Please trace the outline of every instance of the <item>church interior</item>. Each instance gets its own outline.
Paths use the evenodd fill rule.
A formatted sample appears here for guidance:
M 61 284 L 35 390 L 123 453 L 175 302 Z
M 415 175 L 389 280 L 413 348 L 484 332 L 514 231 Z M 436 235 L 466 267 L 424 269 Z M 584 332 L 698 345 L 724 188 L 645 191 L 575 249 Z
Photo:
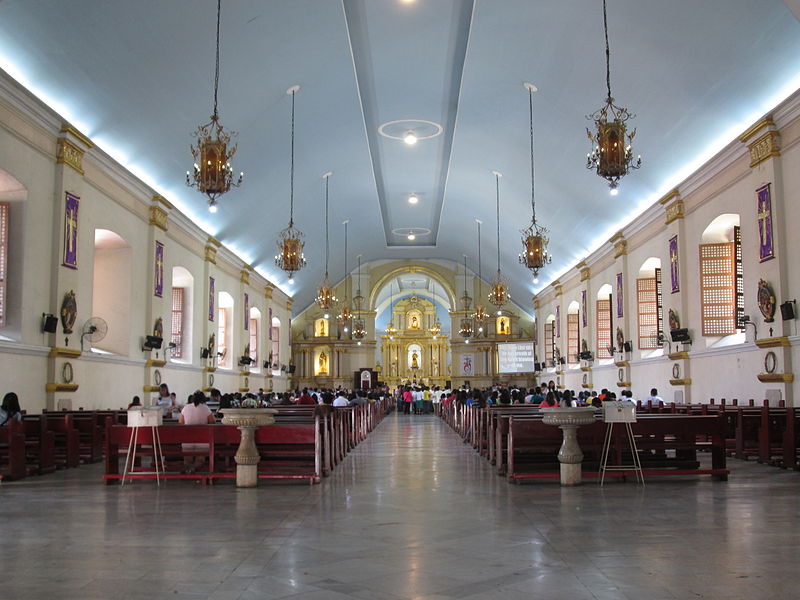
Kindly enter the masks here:
M 194 393 L 301 395 L 300 390 L 395 390 L 409 385 L 449 391 L 552 387 L 553 391 L 659 399 L 687 415 L 733 406 L 765 410 L 752 418 L 777 419 L 784 450 L 800 423 L 800 313 L 800 239 L 792 237 L 800 209 L 800 0 L 169 0 L 0 0 L 0 396 L 14 392 L 26 417 L 125 410 L 135 395 L 152 406 L 166 383 L 182 405 Z M 259 479 L 257 490 L 187 478 L 107 486 L 108 458 L 38 476 L 0 478 L 0 495 L 11 518 L 0 524 L 0 557 L 10 598 L 78 597 L 354 599 L 549 598 L 796 598 L 798 453 L 775 469 L 755 420 L 753 449 L 719 442 L 728 459 L 721 482 L 712 436 L 697 436 L 700 466 L 716 477 L 687 476 L 564 485 L 546 478 L 509 486 L 477 437 L 508 451 L 460 408 L 404 416 L 389 397 L 352 421 L 352 440 L 336 437 L 333 413 L 316 413 L 321 458 L 310 487 Z M 314 416 L 277 414 L 277 428 Z M 0 436 L 0 472 L 14 442 Z

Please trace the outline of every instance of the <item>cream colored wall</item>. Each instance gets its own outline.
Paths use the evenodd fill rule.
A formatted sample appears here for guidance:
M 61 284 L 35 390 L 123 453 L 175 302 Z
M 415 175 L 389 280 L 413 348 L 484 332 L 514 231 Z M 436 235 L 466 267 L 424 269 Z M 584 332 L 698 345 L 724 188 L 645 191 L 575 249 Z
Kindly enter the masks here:
M 15 390 L 29 413 L 53 407 L 60 398 L 72 399 L 73 408 L 125 407 L 135 394 L 147 401 L 154 394 L 143 389 L 154 384 L 155 369 L 181 400 L 209 382 L 198 349 L 206 343 L 209 330 L 206 286 L 209 274 L 217 279 L 216 291 L 228 291 L 234 299 L 232 352 L 239 356 L 250 337 L 244 329 L 243 294 L 248 292 L 251 306 L 259 309 L 262 316 L 260 343 L 263 361 L 268 344 L 268 309 L 283 322 L 281 357 L 291 356 L 289 326 L 291 315 L 288 298 L 276 287 L 268 298 L 265 289 L 270 283 L 249 269 L 249 283 L 242 283 L 243 261 L 223 246 L 218 249 L 216 265 L 203 259 L 208 236 L 175 209 L 155 201 L 155 192 L 98 149 L 87 147 L 79 136 L 62 132 L 62 119 L 10 79 L 0 73 L 0 167 L 26 187 L 25 199 L 0 197 L 12 203 L 9 263 L 10 286 L 8 324 L 0 329 L 0 392 Z M 110 356 L 86 352 L 79 357 L 48 357 L 52 348 L 66 346 L 60 323 L 56 334 L 41 333 L 42 313 L 58 314 L 64 293 L 72 289 L 76 292 L 78 315 L 68 349 L 80 349 L 79 331 L 87 319 L 95 314 L 93 286 L 98 274 L 98 303 L 105 290 L 124 288 L 130 305 L 126 316 L 114 306 L 97 307 L 109 320 L 109 336 L 105 345 L 116 352 Z M 187 327 L 191 332 L 191 362 L 148 367 L 147 359 L 164 359 L 164 352 L 148 353 L 141 351 L 142 338 L 151 332 L 157 316 L 164 319 L 165 347 L 169 340 L 172 266 L 184 266 L 193 276 L 193 315 Z M 64 190 L 80 196 L 77 272 L 62 267 L 63 204 Z M 118 251 L 103 250 L 95 267 L 94 229 L 110 229 L 130 243 L 130 265 L 121 271 L 104 259 Z M 57 139 L 68 138 L 83 150 L 83 173 L 56 162 Z M 153 249 L 155 239 L 165 244 L 164 299 L 153 297 Z M 214 372 L 214 386 L 226 392 L 242 389 L 246 379 L 234 362 L 233 369 Z M 282 391 L 289 383 L 285 376 L 268 379 L 262 371 L 247 375 L 250 390 L 261 387 Z M 62 383 L 61 372 L 64 362 L 70 362 L 78 389 L 46 393 L 45 383 Z M 151 205 L 158 205 L 169 213 L 167 232 L 149 223 Z

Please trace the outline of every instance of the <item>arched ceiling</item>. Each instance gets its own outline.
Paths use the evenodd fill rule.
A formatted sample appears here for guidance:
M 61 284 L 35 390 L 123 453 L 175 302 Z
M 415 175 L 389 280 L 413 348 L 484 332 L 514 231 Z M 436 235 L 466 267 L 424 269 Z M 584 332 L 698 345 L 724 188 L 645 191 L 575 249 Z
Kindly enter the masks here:
M 192 131 L 212 113 L 214 0 L 1 0 L 0 5 L 0 65 L 201 226 L 293 296 L 296 313 L 310 304 L 324 270 L 323 173 L 331 171 L 331 224 L 350 219 L 350 250 L 368 260 L 459 259 L 467 253 L 470 269 L 477 272 L 474 218 L 483 220 L 483 272 L 492 273 L 496 265 L 493 169 L 501 172 L 501 263 L 519 303 L 579 260 L 800 85 L 800 23 L 781 0 L 609 0 L 613 95 L 637 115 L 635 152 L 643 154 L 644 167 L 623 180 L 620 196 L 610 200 L 605 182 L 585 168 L 587 115 L 598 108 L 605 97 L 601 0 L 223 0 L 220 105 L 221 123 L 240 134 L 234 167 L 247 175 L 243 186 L 223 197 L 218 214 L 208 214 L 203 196 L 184 186 Z M 526 80 L 540 87 L 535 97 L 537 215 L 551 231 L 552 262 L 537 287 L 518 261 L 519 231 L 530 220 L 530 169 Z M 307 266 L 290 285 L 273 264 L 277 234 L 288 222 L 290 85 L 302 86 L 297 98 L 295 224 L 306 233 Z M 334 225 L 330 272 L 335 279 L 343 272 L 340 230 Z M 442 133 L 409 147 L 394 138 L 412 126 L 425 135 L 438 130 Z M 413 243 L 396 233 L 411 228 L 421 232 Z M 420 196 L 416 206 L 406 201 L 412 191 Z M 416 119 L 416 126 L 392 122 Z
M 382 282 L 381 287 L 374 296 L 374 306 L 378 313 L 382 312 L 391 302 L 414 295 L 428 298 L 448 310 L 455 310 L 450 301 L 450 294 L 438 281 L 426 274 L 418 272 L 411 273 L 401 273 Z

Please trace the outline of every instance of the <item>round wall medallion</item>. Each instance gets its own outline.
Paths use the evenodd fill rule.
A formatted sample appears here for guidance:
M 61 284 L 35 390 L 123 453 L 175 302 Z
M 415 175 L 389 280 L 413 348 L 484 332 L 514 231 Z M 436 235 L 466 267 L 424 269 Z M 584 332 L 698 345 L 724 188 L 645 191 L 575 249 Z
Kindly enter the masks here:
M 777 358 L 774 352 L 771 351 L 766 353 L 764 361 L 764 367 L 767 373 L 771 374 L 775 372 L 777 364 Z
M 672 369 L 672 374 L 674 379 L 679 379 L 680 377 L 680 364 L 678 363 L 674 363 Z
M 618 373 L 618 381 L 623 383 L 625 375 L 624 370 L 623 368 L 619 368 Z
M 62 367 L 61 376 L 62 374 L 62 379 L 63 383 L 70 384 L 73 380 L 73 368 L 70 362 L 65 362 Z
M 214 385 L 214 376 L 213 374 L 209 374 L 208 379 L 209 385 L 210 387 Z
M 160 371 L 156 369 L 153 374 L 154 380 L 154 384 L 158 386 L 160 386 L 162 380 L 161 377 Z

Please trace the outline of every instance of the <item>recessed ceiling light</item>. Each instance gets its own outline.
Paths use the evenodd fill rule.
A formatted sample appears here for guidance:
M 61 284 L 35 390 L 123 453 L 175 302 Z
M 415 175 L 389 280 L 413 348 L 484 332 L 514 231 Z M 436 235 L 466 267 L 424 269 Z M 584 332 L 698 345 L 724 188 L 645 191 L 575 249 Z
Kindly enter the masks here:
M 214 214 L 215 213 L 217 212 L 218 208 L 216 204 L 210 204 L 208 209 L 210 213 Z
M 413 193 L 408 196 L 408 202 L 411 204 L 417 204 L 419 200 L 419 197 L 415 194 Z
M 407 237 L 408 240 L 411 241 L 415 240 L 416 238 L 415 234 L 413 233 L 409 233 Z
M 408 145 L 413 145 L 417 143 L 417 136 L 411 131 L 407 131 L 404 136 L 403 138 L 404 142 Z
M 612 188 L 609 193 L 610 193 L 611 196 L 615 196 L 618 195 L 619 191 L 617 188 Z

